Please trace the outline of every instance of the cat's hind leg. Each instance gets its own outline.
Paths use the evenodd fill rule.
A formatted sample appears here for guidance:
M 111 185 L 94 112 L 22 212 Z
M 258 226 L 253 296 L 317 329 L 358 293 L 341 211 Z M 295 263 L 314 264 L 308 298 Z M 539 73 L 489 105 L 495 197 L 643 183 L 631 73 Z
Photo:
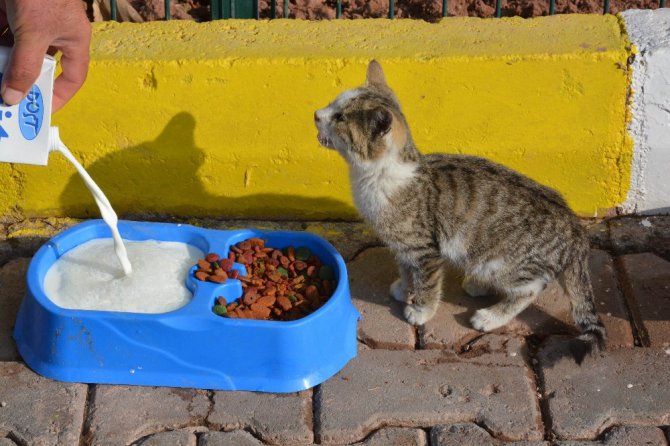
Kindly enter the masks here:
M 438 256 L 438 257 L 425 258 L 421 260 L 420 266 L 416 268 L 412 268 L 412 276 L 413 288 L 410 298 L 411 303 L 406 306 L 404 312 L 405 317 L 408 322 L 414 325 L 422 325 L 434 316 L 442 295 L 442 286 L 444 271 L 444 260 Z
M 488 332 L 505 325 L 530 305 L 546 287 L 549 280 L 543 276 L 530 279 L 518 279 L 510 283 L 506 286 L 501 286 L 500 290 L 504 296 L 501 301 L 487 308 L 477 310 L 470 320 L 473 327 L 478 330 Z
M 407 303 L 412 292 L 412 273 L 410 268 L 399 262 L 398 265 L 400 276 L 397 280 L 392 283 L 389 291 L 391 296 L 396 300 L 403 303 Z

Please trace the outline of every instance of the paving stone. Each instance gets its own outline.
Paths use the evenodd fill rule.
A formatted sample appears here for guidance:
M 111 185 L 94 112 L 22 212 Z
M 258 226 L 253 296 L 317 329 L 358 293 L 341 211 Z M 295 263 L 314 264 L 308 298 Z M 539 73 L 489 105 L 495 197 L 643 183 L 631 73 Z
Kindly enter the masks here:
M 351 446 L 427 446 L 426 433 L 420 429 L 402 428 L 382 428 L 372 434 L 362 442 L 351 444 Z M 231 432 L 209 432 L 201 436 L 198 446 L 261 446 L 265 444 L 256 438 L 248 432 L 241 430 L 236 430 Z
M 613 350 L 585 358 L 581 366 L 576 364 L 570 352 L 565 338 L 554 337 L 539 352 L 540 374 L 552 422 L 552 429 L 560 440 L 592 440 L 598 438 L 603 431 L 615 425 L 636 425 L 657 426 L 670 424 L 670 353 L 661 348 L 642 348 Z
M 206 391 L 180 388 L 108 385 L 96 385 L 92 399 L 89 403 L 89 421 L 85 436 L 91 444 L 104 445 L 127 444 L 162 431 L 178 429 L 186 426 L 203 425 L 211 405 Z
M 631 308 L 638 321 L 638 330 L 644 345 L 670 347 L 670 262 L 650 253 L 644 253 L 624 256 L 620 258 L 624 273 L 622 279 L 632 299 Z
M 509 446 L 550 446 L 550 442 L 540 441 L 530 441 L 508 442 L 502 441 L 494 438 L 484 429 L 475 424 L 467 423 L 462 424 L 444 425 L 433 427 L 430 432 L 430 442 L 431 446 Z
M 670 261 L 670 216 L 661 216 L 639 217 L 635 216 L 633 217 L 623 217 L 611 220 L 609 222 L 611 242 L 614 250 L 617 254 L 628 254 L 646 252 L 653 252 Z
M 26 275 L 30 259 L 26 258 L 21 258 L 11 261 L 0 269 L 0 361 L 9 361 L 20 359 L 12 335 L 17 313 L 21 302 L 24 296 L 26 287 Z
M 403 312 L 403 304 L 390 297 L 389 290 L 391 283 L 398 278 L 398 271 L 394 258 L 388 249 L 379 247 L 365 250 L 347 265 L 352 301 L 361 314 L 361 319 L 358 324 L 358 337 L 361 341 L 374 348 L 397 349 L 414 349 L 416 342 L 415 328 L 404 320 Z
M 483 360 L 484 364 L 494 363 L 500 366 L 508 366 L 506 365 L 519 366 L 524 361 L 528 362 L 528 350 L 525 338 L 512 334 L 499 334 L 492 333 L 482 335 L 463 346 L 457 354 L 459 358 L 475 361 Z
M 314 438 L 312 430 L 312 390 L 297 393 L 281 394 L 236 391 L 232 392 L 214 391 L 214 406 L 208 418 L 209 425 L 215 430 L 223 430 L 248 429 L 257 437 L 270 444 L 307 444 L 312 443 Z
M 254 436 L 247 432 L 242 430 L 235 430 L 230 432 L 208 432 L 201 435 L 198 442 L 197 446 L 262 446 L 265 444 L 254 437 Z
M 20 444 L 39 445 L 65 445 L 78 444 L 83 421 L 88 386 L 81 384 L 63 383 L 44 378 L 29 370 L 24 364 L 16 362 L 0 362 L 0 399 L 4 404 L 0 405 L 0 432 L 9 433 L 8 437 Z
M 662 430 L 656 427 L 638 426 L 616 426 L 601 436 L 603 437 L 596 441 L 563 441 L 556 443 L 556 446 L 596 446 L 600 445 L 609 446 L 630 446 L 634 445 L 657 446 L 668 446 L 665 436 Z
M 334 377 L 321 385 L 315 396 L 317 440 L 324 444 L 349 443 L 359 441 L 381 426 L 424 427 L 438 424 L 476 421 L 484 425 L 498 437 L 510 440 L 540 440 L 543 429 L 533 376 L 525 366 L 522 357 L 516 357 L 517 365 L 497 365 L 486 353 L 471 359 L 460 358 L 452 352 L 431 350 L 413 351 L 396 351 L 372 349 L 363 351 Z
M 424 348 L 445 348 L 458 349 L 481 333 L 470 327 L 469 319 L 477 309 L 493 305 L 498 299 L 494 297 L 470 297 L 461 288 L 462 279 L 458 273 L 448 269 L 444 287 L 444 297 L 437 312 L 436 316 L 419 329 L 420 345 Z M 591 276 L 598 312 L 608 331 L 608 348 L 625 347 L 633 347 L 634 340 L 623 297 L 617 286 L 616 275 L 612 259 L 605 251 L 593 250 L 590 257 Z M 505 326 L 495 331 L 495 333 L 513 333 L 526 336 L 532 334 L 577 334 L 578 332 L 571 315 L 569 299 L 557 281 L 553 281 L 530 307 Z
M 189 431 L 180 430 L 178 431 L 170 431 L 154 434 L 141 441 L 136 443 L 137 446 L 162 446 L 166 445 L 175 446 L 197 446 L 197 438 L 195 434 Z
M 619 288 L 614 262 L 610 255 L 604 251 L 598 250 L 592 250 L 590 260 L 591 281 L 598 313 L 607 331 L 606 349 L 625 347 L 633 347 L 635 343 L 630 318 L 623 294 Z
M 426 434 L 422 429 L 402 428 L 382 428 L 370 435 L 368 438 L 361 442 L 355 444 L 355 446 L 387 446 L 391 445 L 396 446 L 427 446 L 427 441 Z
M 447 348 L 457 350 L 482 333 L 471 327 L 469 319 L 477 308 L 492 305 L 497 299 L 490 297 L 480 297 L 474 298 L 467 295 L 461 288 L 462 277 L 460 273 L 450 268 L 446 268 L 443 283 L 443 297 L 433 318 L 418 329 L 421 349 L 438 349 Z

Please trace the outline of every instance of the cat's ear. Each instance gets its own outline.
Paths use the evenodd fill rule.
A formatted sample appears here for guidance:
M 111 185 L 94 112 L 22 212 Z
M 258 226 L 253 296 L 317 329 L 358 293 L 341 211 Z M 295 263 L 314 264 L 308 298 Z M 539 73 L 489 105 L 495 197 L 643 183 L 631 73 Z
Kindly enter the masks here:
M 381 65 L 375 60 L 372 60 L 369 64 L 367 69 L 366 84 L 368 86 L 388 87 L 387 85 Z
M 373 137 L 380 137 L 384 135 L 390 131 L 393 119 L 392 113 L 384 107 L 378 107 L 370 111 L 369 127 Z

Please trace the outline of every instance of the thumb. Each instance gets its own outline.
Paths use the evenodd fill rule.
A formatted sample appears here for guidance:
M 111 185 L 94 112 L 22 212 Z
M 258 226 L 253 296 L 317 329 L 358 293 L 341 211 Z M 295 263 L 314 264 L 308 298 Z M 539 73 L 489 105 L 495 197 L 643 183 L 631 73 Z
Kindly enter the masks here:
M 35 36 L 19 35 L 15 37 L 15 42 L 10 55 L 8 63 L 2 78 L 2 84 L 0 88 L 0 94 L 5 104 L 10 105 L 18 104 L 26 95 L 39 76 L 48 47 L 48 42 L 43 42 Z

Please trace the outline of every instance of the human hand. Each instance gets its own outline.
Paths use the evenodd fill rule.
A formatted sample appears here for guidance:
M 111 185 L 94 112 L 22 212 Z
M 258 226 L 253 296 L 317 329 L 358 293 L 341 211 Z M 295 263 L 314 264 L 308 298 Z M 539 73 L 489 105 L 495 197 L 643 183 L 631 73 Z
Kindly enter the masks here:
M 39 76 L 45 54 L 60 51 L 62 55 L 60 61 L 62 72 L 55 81 L 52 108 L 53 113 L 61 108 L 78 90 L 86 79 L 88 70 L 91 29 L 85 10 L 85 2 L 78 0 L 0 0 L 0 32 L 7 30 L 0 38 L 0 45 L 13 46 L 0 88 L 0 93 L 5 103 L 11 106 L 19 103 L 26 95 Z

